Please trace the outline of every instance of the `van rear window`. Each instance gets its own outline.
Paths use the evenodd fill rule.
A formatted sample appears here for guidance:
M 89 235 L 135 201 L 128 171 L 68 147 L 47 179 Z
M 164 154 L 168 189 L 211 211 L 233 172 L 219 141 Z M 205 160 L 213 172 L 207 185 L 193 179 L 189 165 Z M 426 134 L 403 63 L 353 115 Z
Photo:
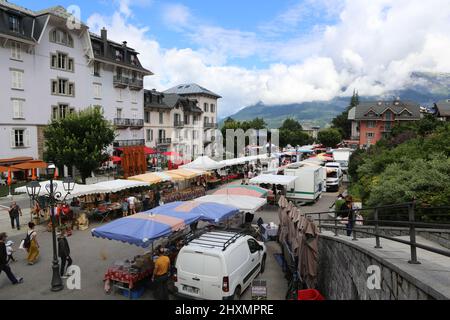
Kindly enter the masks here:
M 205 265 L 204 260 L 204 256 L 201 254 L 193 253 L 189 252 L 185 252 L 182 256 L 177 259 L 179 269 L 185 272 L 195 274 L 203 274 L 204 272 L 204 267 Z

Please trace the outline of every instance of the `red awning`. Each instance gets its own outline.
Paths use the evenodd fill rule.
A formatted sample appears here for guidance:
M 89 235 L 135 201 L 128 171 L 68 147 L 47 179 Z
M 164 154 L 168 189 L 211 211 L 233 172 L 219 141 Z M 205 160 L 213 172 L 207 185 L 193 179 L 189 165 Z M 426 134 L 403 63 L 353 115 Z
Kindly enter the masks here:
M 146 155 L 150 155 L 158 153 L 157 152 L 157 151 L 151 148 L 145 146 L 144 148 L 144 152 Z
M 172 152 L 165 152 L 162 154 L 166 156 L 181 157 L 181 155 L 177 152 L 170 151 Z
M 122 161 L 122 158 L 117 156 L 111 156 L 110 159 L 110 161 L 114 162 L 112 163 L 117 163 Z
M 14 165 L 12 166 L 13 168 L 22 170 L 39 169 L 37 168 L 43 169 L 47 168 L 48 164 L 46 162 L 39 160 L 33 160 L 31 161 L 19 164 Z

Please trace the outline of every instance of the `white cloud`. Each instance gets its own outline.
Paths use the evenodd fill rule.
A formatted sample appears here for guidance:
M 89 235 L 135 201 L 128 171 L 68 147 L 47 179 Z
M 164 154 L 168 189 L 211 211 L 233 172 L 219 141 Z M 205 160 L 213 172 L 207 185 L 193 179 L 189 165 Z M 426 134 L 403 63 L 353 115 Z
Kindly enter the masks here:
M 388 90 L 401 88 L 410 81 L 410 72 L 417 71 L 450 72 L 450 0 L 429 0 L 425 3 L 421 0 L 376 0 L 370 2 L 362 0 L 346 0 L 339 8 L 339 20 L 335 24 L 314 29 L 310 35 L 298 34 L 289 40 L 278 38 L 269 40 L 255 33 L 205 24 L 191 14 L 188 8 L 178 6 L 165 16 L 166 22 L 170 21 L 188 35 L 198 49 L 186 48 L 162 48 L 157 41 L 150 37 L 147 28 L 138 28 L 129 22 L 127 11 L 121 9 L 111 17 L 105 17 L 97 14 L 90 17 L 88 23 L 95 32 L 106 25 L 109 37 L 119 42 L 125 40 L 141 53 L 140 59 L 144 66 L 156 74 L 146 79 L 145 87 L 162 90 L 183 82 L 196 82 L 224 96 L 219 105 L 220 116 L 228 115 L 245 106 L 261 101 L 267 104 L 277 104 L 329 99 L 342 94 L 342 88 L 347 88 L 347 95 L 357 88 L 361 94 L 381 94 Z M 273 63 L 266 68 L 252 69 L 230 65 L 229 58 L 262 58 Z M 318 1 L 335 15 L 337 6 L 333 5 L 329 0 L 309 0 L 313 4 Z M 296 23 L 294 14 L 290 23 Z
M 179 30 L 182 28 L 187 27 L 191 18 L 191 14 L 189 9 L 187 6 L 180 4 L 175 4 L 167 4 L 164 6 L 162 16 L 165 23 L 169 28 L 173 28 Z

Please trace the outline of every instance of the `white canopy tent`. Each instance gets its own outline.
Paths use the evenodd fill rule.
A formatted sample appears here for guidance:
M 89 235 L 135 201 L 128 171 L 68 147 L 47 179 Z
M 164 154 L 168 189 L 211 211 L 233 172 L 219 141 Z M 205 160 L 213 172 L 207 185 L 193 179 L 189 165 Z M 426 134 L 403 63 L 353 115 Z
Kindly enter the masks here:
M 99 191 L 104 190 L 104 191 L 99 193 L 109 192 L 107 193 L 113 193 L 127 189 L 139 187 L 149 186 L 149 184 L 145 182 L 129 180 L 125 180 L 119 179 L 117 180 L 113 180 L 101 182 L 92 185 L 93 188 L 97 188 Z
M 63 186 L 63 182 L 58 180 L 53 181 L 54 188 L 54 192 L 60 192 L 63 199 L 67 195 L 67 199 L 69 199 L 83 195 L 93 194 L 98 193 L 98 187 L 93 187 L 93 185 L 88 185 L 74 184 L 74 189 L 68 195 Z M 43 196 L 48 194 L 50 182 L 49 180 L 40 182 L 41 190 L 40 188 L 39 196 Z M 15 190 L 16 193 L 27 193 L 26 185 L 21 187 L 17 188 Z M 46 186 L 48 185 L 48 191 Z
M 186 169 L 209 170 L 219 169 L 224 167 L 224 165 L 218 162 L 211 159 L 207 156 L 200 156 L 192 162 L 185 165 L 181 166 L 181 168 Z
M 267 200 L 264 198 L 260 198 L 248 196 L 234 195 L 228 195 L 225 194 L 221 195 L 207 195 L 196 199 L 193 201 L 204 202 L 212 202 L 221 204 L 226 205 L 233 206 L 239 209 L 240 211 L 254 213 L 264 205 L 266 204 Z
M 295 176 L 279 175 L 267 174 L 263 174 L 261 175 L 256 177 L 249 180 L 250 185 L 251 184 L 273 184 L 287 186 L 295 181 L 298 178 Z
M 218 163 L 222 164 L 224 166 L 231 166 L 235 165 L 244 164 L 247 162 L 255 162 L 258 160 L 265 160 L 269 158 L 267 154 L 259 154 L 261 155 L 256 155 L 244 157 L 223 160 Z

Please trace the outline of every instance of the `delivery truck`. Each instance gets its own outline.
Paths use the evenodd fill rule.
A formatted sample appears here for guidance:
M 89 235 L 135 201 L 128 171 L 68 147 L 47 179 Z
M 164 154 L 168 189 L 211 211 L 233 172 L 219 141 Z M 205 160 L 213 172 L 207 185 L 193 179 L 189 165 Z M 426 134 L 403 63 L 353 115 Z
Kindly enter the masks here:
M 316 201 L 321 195 L 325 187 L 323 178 L 322 167 L 317 166 L 305 165 L 300 163 L 296 163 L 289 166 L 284 170 L 284 175 L 295 176 L 298 178 L 287 187 L 286 194 L 287 198 L 289 199 L 301 201 Z
M 339 163 L 341 167 L 341 170 L 345 173 L 347 173 L 348 169 L 349 160 L 351 155 L 354 150 L 349 148 L 341 148 L 333 150 L 333 155 L 334 161 Z

